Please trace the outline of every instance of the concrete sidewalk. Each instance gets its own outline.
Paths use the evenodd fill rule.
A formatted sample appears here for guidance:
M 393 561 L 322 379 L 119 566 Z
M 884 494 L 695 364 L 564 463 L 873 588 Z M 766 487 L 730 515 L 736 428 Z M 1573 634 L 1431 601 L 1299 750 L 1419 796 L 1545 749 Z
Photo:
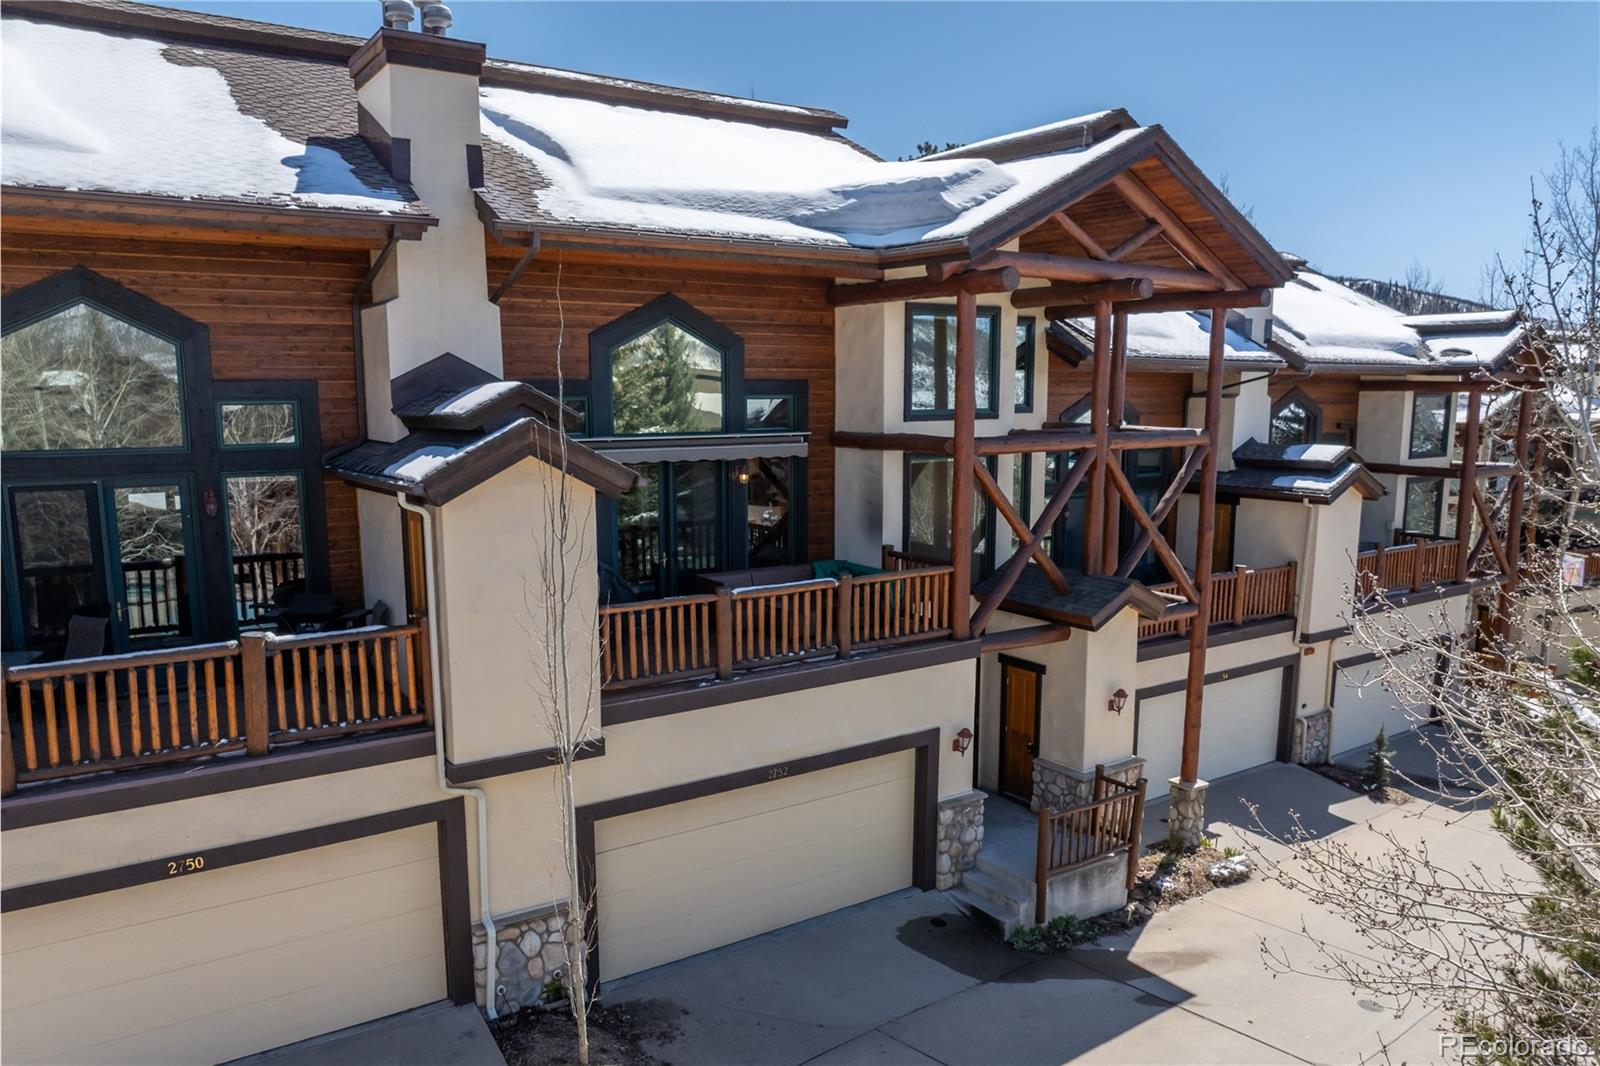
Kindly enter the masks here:
M 234 1061 L 230 1066 L 399 1066 L 505 1066 L 504 1061 L 481 1013 L 476 1006 L 439 1003 Z

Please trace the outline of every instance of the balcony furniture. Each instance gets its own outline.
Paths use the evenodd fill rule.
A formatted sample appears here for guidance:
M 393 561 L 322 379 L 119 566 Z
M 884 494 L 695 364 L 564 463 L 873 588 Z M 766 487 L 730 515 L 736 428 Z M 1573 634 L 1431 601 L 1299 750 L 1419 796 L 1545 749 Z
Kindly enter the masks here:
M 81 614 L 74 614 L 68 621 L 67 639 L 61 659 L 68 660 L 96 657 L 105 654 L 109 621 L 106 617 Z
M 6 668 L 29 665 L 42 658 L 43 653 L 38 650 L 25 650 L 7 651 L 0 654 L 0 666 Z

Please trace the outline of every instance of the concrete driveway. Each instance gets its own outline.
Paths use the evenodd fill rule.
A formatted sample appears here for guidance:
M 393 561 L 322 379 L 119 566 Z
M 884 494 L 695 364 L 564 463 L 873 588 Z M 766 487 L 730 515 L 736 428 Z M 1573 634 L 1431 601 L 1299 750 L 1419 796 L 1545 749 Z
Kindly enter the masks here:
M 609 1002 L 633 1001 L 676 1017 L 677 1033 L 646 1049 L 669 1064 L 999 1063 L 1050 1066 L 1065 1063 L 1360 1063 L 1374 1060 L 1387 1043 L 1392 1062 L 1441 1062 L 1437 1017 L 1420 1010 L 1398 1018 L 1339 983 L 1300 975 L 1272 976 L 1259 957 L 1263 942 L 1310 966 L 1317 957 L 1301 923 L 1318 939 L 1365 953 L 1360 934 L 1341 919 L 1311 907 L 1281 886 L 1255 879 L 1164 911 L 1145 926 L 1062 956 L 1044 959 L 1015 952 L 974 928 L 942 893 L 908 891 L 614 983 L 605 990 Z M 1213 784 L 1209 805 L 1215 834 L 1223 843 L 1256 830 L 1240 800 L 1257 802 L 1268 825 L 1286 826 L 1292 809 L 1318 835 L 1367 833 L 1369 824 L 1428 841 L 1435 855 L 1483 863 L 1514 858 L 1480 812 L 1461 815 L 1418 801 L 1397 808 L 1373 803 L 1303 768 L 1277 764 Z M 1165 835 L 1156 810 L 1152 836 Z

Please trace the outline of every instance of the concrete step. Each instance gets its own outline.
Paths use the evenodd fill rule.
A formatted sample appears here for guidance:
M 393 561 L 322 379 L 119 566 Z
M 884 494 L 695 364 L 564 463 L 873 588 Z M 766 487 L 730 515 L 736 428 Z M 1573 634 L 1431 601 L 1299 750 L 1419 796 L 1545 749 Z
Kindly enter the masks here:
M 1009 894 L 1019 898 L 1032 900 L 1035 888 L 1032 870 L 1025 872 L 1000 863 L 980 852 L 976 864 L 976 869 L 1007 887 Z
M 964 884 L 948 891 L 947 895 L 982 928 L 1001 939 L 1007 939 L 1023 922 L 1013 909 L 1001 906 L 988 897 L 979 895 L 968 888 Z M 972 871 L 964 875 L 970 879 Z
M 996 877 L 979 867 L 968 871 L 963 875 L 963 884 L 974 894 L 988 901 L 995 907 L 1010 911 L 1030 905 L 1034 898 L 1031 886 L 1027 892 L 1021 892 L 1013 882 Z

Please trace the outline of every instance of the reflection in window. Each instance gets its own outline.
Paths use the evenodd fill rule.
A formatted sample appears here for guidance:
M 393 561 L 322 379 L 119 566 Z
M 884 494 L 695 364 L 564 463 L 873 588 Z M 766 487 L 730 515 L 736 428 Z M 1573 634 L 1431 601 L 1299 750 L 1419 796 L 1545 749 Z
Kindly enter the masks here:
M 943 561 L 950 560 L 950 543 L 953 460 L 948 457 L 926 457 L 912 456 L 908 458 L 904 503 L 905 509 L 906 551 L 915 557 Z M 981 576 L 987 569 L 986 562 L 991 556 L 988 534 L 993 525 L 993 507 L 981 492 L 974 489 L 972 546 L 974 572 Z
M 224 403 L 220 405 L 223 446 L 263 446 L 292 445 L 298 443 L 297 406 L 292 402 L 279 402 Z
M 1296 400 L 1282 405 L 1272 414 L 1270 436 L 1273 444 L 1313 444 L 1318 432 L 1315 415 L 1304 403 Z
M 1020 412 L 1031 412 L 1033 407 L 1034 330 L 1035 319 L 1028 317 L 1018 319 L 1015 334 L 1015 411 Z
M 1429 536 L 1439 535 L 1443 493 L 1443 480 L 1439 478 L 1413 478 L 1407 478 L 1403 524 L 1405 533 Z
M 183 634 L 189 632 L 188 599 L 189 574 L 185 548 L 184 500 L 177 485 L 168 484 L 136 487 L 116 487 L 112 494 L 126 609 L 126 624 L 129 637 Z
M 908 417 L 927 419 L 953 417 L 955 386 L 955 344 L 957 328 L 955 308 L 922 307 L 908 309 L 908 327 L 906 381 Z M 996 414 L 995 387 L 997 355 L 998 311 L 978 310 L 976 318 L 976 412 L 991 417 Z
M 255 620 L 260 608 L 271 605 L 279 588 L 294 582 L 302 583 L 290 588 L 303 588 L 305 575 L 300 477 L 290 474 L 231 476 L 226 478 L 227 510 L 237 619 L 244 624 Z
M 611 351 L 613 432 L 622 435 L 720 432 L 724 429 L 723 405 L 724 353 L 668 320 Z
M 1031 472 L 1033 456 L 1030 452 L 1013 456 L 1012 467 L 1012 482 L 1010 500 L 1013 507 L 1024 522 L 1031 522 Z M 1011 543 L 1013 550 L 1020 547 L 1021 542 L 1013 530 L 1011 537 Z
M 774 431 L 793 431 L 798 429 L 796 424 L 795 405 L 791 397 L 782 395 L 748 396 L 746 402 L 746 429 L 753 432 Z
M 636 487 L 620 497 L 618 503 L 617 555 L 619 575 L 634 594 L 654 594 L 661 563 L 660 508 L 661 464 L 629 464 L 629 469 L 637 475 Z
M 88 489 L 17 489 L 13 496 L 14 545 L 17 555 L 22 621 L 30 647 L 64 644 L 70 617 L 77 613 L 105 615 L 108 609 L 96 562 Z
M 88 304 L 81 303 L 6 334 L 0 344 L 0 444 L 8 452 L 172 448 L 184 445 L 177 347 L 170 342 Z
M 1409 455 L 1413 458 L 1432 458 L 1445 456 L 1453 406 L 1453 394 L 1419 393 L 1413 397 Z
M 791 543 L 791 521 L 793 473 L 793 459 L 773 457 L 748 460 L 747 501 L 748 557 L 751 567 L 783 565 L 793 562 L 793 547 Z

